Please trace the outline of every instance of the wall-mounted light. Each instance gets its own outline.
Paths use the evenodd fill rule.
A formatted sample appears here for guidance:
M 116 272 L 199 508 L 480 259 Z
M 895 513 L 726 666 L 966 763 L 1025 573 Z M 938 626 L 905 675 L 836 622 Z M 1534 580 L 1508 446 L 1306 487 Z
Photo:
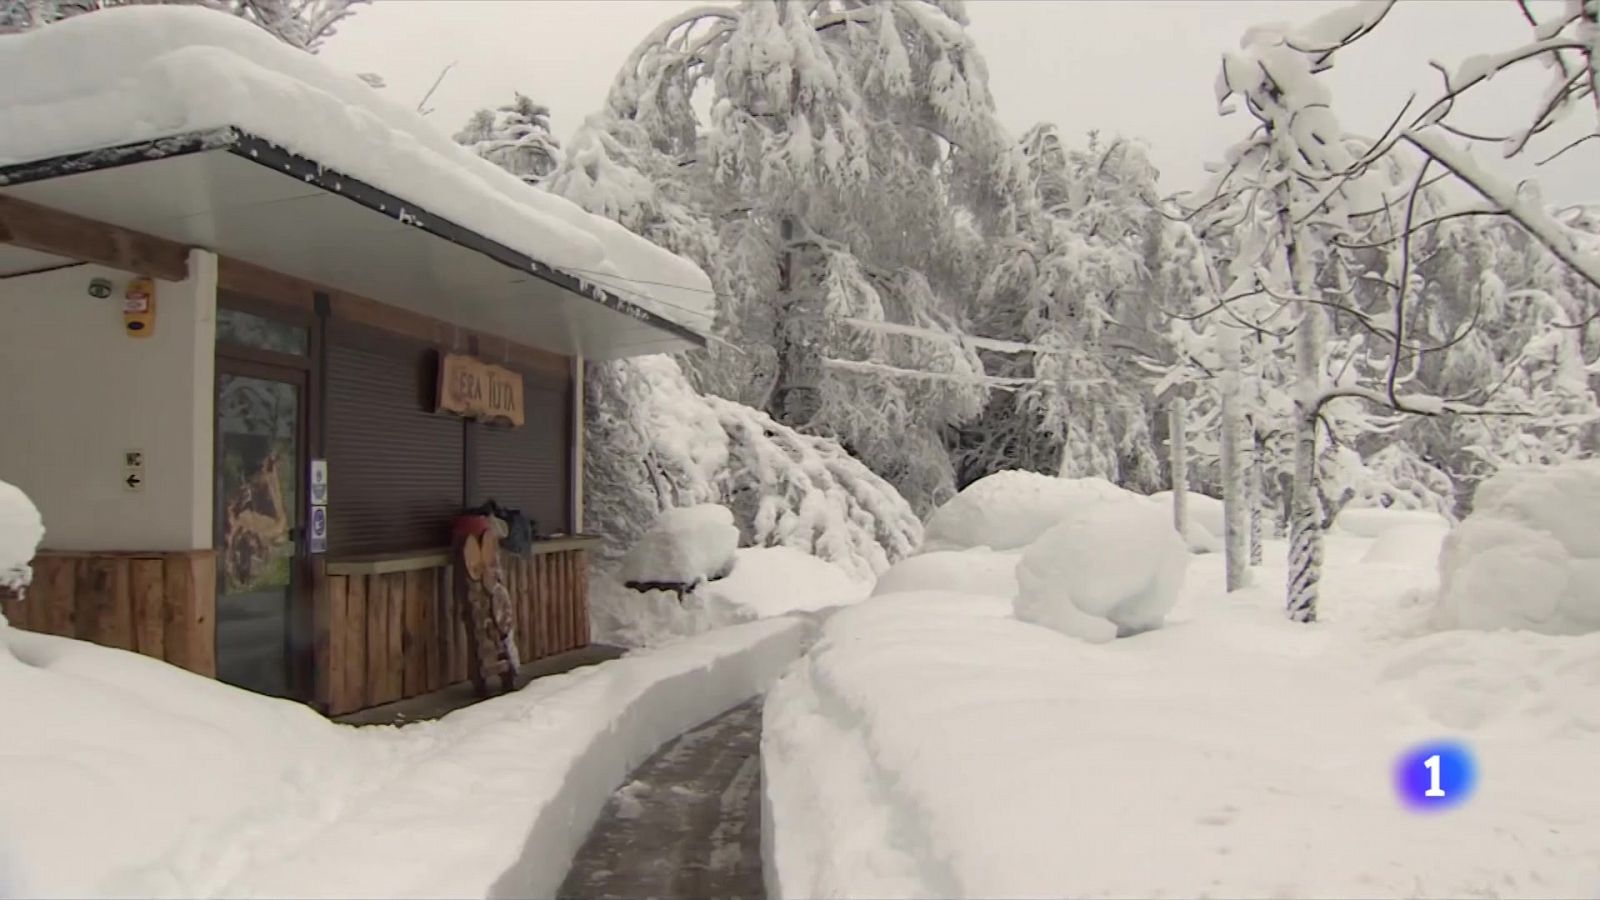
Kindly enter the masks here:
M 96 299 L 107 299 L 113 294 L 114 286 L 110 279 L 102 277 L 96 277 L 90 281 L 87 291 L 90 296 Z

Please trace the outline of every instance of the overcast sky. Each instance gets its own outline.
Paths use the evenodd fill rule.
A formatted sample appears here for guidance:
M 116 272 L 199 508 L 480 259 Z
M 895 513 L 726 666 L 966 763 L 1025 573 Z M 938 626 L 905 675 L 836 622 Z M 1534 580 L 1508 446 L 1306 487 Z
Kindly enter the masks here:
M 1202 166 L 1250 126 L 1242 114 L 1219 118 L 1212 91 L 1221 51 L 1235 47 L 1246 28 L 1264 21 L 1304 21 L 1343 3 L 1314 0 L 968 0 L 971 33 L 988 63 L 991 88 L 1004 124 L 1016 134 L 1039 120 L 1055 121 L 1069 137 L 1097 129 L 1144 139 L 1169 191 L 1193 187 L 1203 178 Z M 430 121 L 452 133 L 475 108 L 503 103 L 518 89 L 551 107 L 557 133 L 564 137 L 600 106 L 620 63 L 656 23 L 697 3 L 684 0 L 380 0 L 348 20 L 322 51 L 324 60 L 352 71 L 381 74 L 393 99 L 415 105 L 445 65 L 456 63 L 430 101 Z M 1431 98 L 1438 82 L 1425 65 L 1430 58 L 1453 65 L 1468 56 L 1511 46 L 1526 38 L 1527 28 L 1510 0 L 1408 0 L 1372 35 L 1341 54 L 1330 77 L 1336 110 L 1349 130 L 1372 133 L 1382 130 L 1411 89 Z M 1600 202 L 1600 146 L 1593 142 L 1537 172 L 1550 202 Z M 1506 99 L 1527 102 L 1543 87 L 1542 74 L 1532 70 L 1490 85 L 1497 93 L 1472 110 L 1475 125 L 1509 124 Z

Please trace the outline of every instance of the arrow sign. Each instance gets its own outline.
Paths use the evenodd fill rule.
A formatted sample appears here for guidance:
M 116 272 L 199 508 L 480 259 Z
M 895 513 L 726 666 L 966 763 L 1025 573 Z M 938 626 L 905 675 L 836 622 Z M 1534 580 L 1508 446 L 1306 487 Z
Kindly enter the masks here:
M 126 490 L 130 492 L 142 492 L 144 482 L 144 453 L 140 450 L 125 450 L 123 454 L 123 475 L 122 479 Z

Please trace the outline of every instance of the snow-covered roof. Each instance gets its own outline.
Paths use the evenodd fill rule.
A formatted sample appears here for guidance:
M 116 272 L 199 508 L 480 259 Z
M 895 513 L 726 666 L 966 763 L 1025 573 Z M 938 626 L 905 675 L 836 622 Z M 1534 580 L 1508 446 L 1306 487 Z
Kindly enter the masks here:
M 0 191 L 51 206 L 58 196 L 26 193 L 15 172 L 42 161 L 73 158 L 72 164 L 51 173 L 68 182 L 95 168 L 93 154 L 140 144 L 135 154 L 121 153 L 118 163 L 158 158 L 174 147 L 185 152 L 223 150 L 259 159 L 262 146 L 274 147 L 316 168 L 303 175 L 286 163 L 278 168 L 320 186 L 342 191 L 341 175 L 400 203 L 371 205 L 399 222 L 427 227 L 431 219 L 472 233 L 529 258 L 536 276 L 542 264 L 583 283 L 571 286 L 598 299 L 602 287 L 609 308 L 638 320 L 661 317 L 701 335 L 709 329 L 713 296 L 710 281 L 699 267 L 553 194 L 535 189 L 469 151 L 355 76 L 338 71 L 238 18 L 198 7 L 136 6 L 102 10 L 21 35 L 0 38 Z M 125 215 L 116 224 L 163 233 Z M 140 162 L 141 174 L 156 163 Z

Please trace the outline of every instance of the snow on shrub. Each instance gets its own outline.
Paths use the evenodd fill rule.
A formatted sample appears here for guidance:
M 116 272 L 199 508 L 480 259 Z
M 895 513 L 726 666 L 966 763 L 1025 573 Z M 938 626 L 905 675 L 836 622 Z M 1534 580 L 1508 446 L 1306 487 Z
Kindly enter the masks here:
M 921 551 L 962 550 L 983 546 L 998 550 L 1018 549 L 1027 546 L 1073 510 L 1104 501 L 1143 498 L 1100 478 L 1060 478 L 1029 471 L 1006 470 L 978 479 L 937 509 L 928 520 Z
M 648 527 L 661 507 L 719 503 L 731 509 L 745 545 L 784 546 L 835 563 L 857 577 L 871 578 L 913 550 L 922 539 L 922 523 L 894 488 L 831 440 L 801 434 L 755 409 L 695 391 L 673 358 L 655 355 L 591 366 L 586 381 L 586 527 L 608 538 L 607 559 L 613 559 Z
M 30 499 L 19 488 L 0 480 L 0 589 L 20 590 L 26 587 L 32 577 L 30 563 L 44 534 L 42 519 Z
M 1103 502 L 1074 514 L 1049 529 L 1023 553 L 1016 570 L 1019 593 L 1014 605 L 1016 617 L 1093 642 L 1103 642 L 1160 626 L 1176 602 L 1184 580 L 1189 552 L 1172 525 L 1170 513 L 1152 503 Z
M 1473 511 L 1445 540 L 1439 559 L 1441 582 L 1434 622 L 1440 627 L 1482 630 L 1509 628 L 1552 634 L 1579 634 L 1600 631 L 1600 459 L 1546 467 L 1516 467 L 1504 469 L 1477 486 Z
M 936 551 L 917 555 L 901 561 L 880 576 L 872 592 L 874 597 L 912 591 L 937 591 L 1011 598 L 1017 597 L 1018 589 L 1015 571 L 1020 554 L 1016 552 L 1000 552 L 982 547 L 959 551 Z
M 1374 540 L 1361 559 L 1361 563 L 1415 567 L 1420 561 L 1438 559 L 1442 545 L 1449 532 L 1449 526 L 1441 520 L 1434 522 L 1409 522 L 1384 530 L 1379 538 Z
M 729 509 L 713 503 L 665 510 L 623 558 L 620 573 L 623 582 L 656 585 L 680 585 L 687 588 L 724 576 L 731 570 L 740 535 Z

